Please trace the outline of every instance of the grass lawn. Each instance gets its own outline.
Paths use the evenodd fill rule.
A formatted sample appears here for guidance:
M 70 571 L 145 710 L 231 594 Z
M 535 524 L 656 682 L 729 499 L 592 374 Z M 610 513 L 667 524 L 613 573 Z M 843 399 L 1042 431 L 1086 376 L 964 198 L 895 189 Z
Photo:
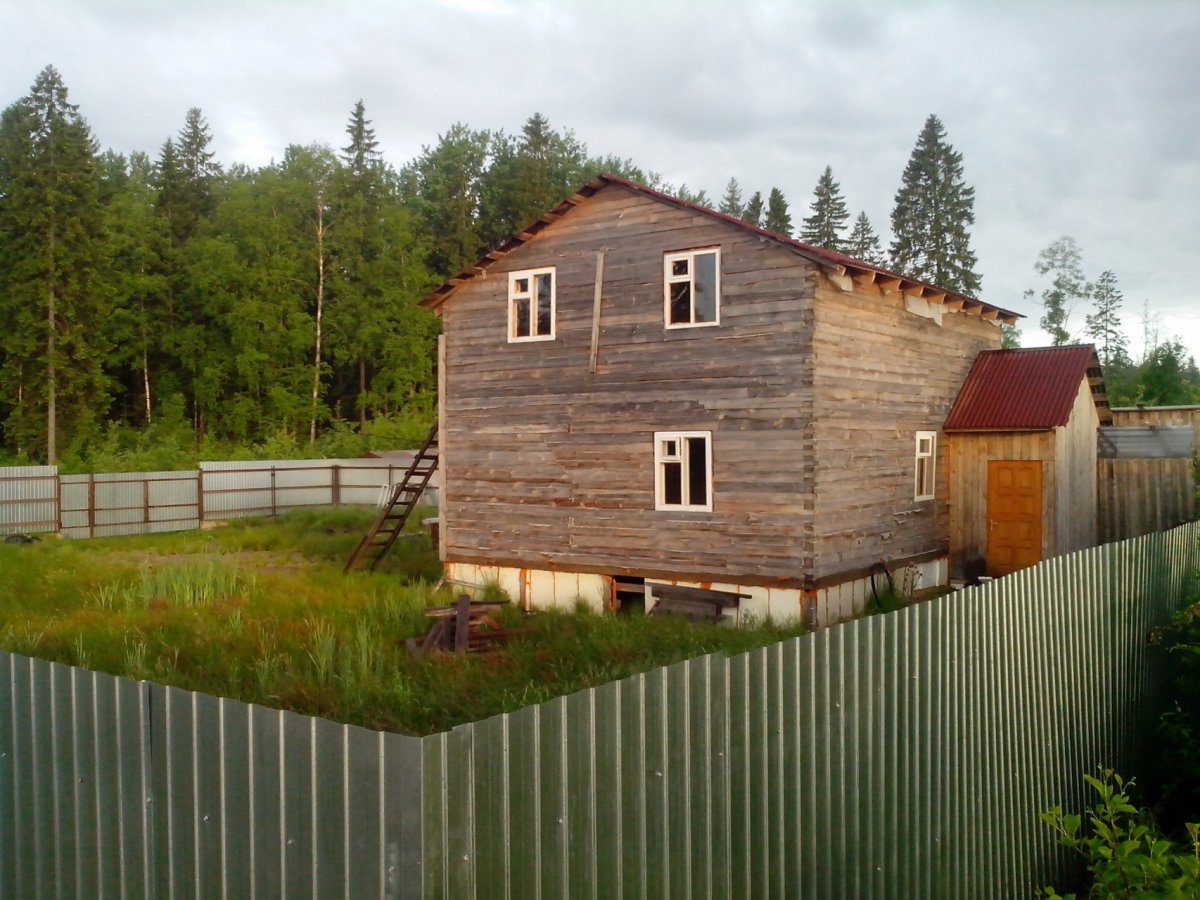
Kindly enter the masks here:
M 50 537 L 29 545 L 0 544 L 0 649 L 384 730 L 428 734 L 703 653 L 745 651 L 801 632 L 801 628 L 693 626 L 672 618 L 540 612 L 528 619 L 518 610 L 505 610 L 501 624 L 535 629 L 491 654 L 463 657 L 435 654 L 414 661 L 403 640 L 423 633 L 431 623 L 423 609 L 452 602 L 451 592 L 434 590 L 441 568 L 421 526 L 400 541 L 377 572 L 342 575 L 342 566 L 371 520 L 370 510 L 301 511 L 280 518 L 245 520 L 211 530 L 147 536 L 65 541 Z

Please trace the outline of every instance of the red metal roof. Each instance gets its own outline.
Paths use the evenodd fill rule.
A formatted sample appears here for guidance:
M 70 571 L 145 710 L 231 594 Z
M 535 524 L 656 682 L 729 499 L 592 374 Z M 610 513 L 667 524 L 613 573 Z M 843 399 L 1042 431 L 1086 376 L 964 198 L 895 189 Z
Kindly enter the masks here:
M 1102 424 L 1111 421 L 1099 363 L 1092 344 L 1061 347 L 983 351 L 978 355 L 944 424 L 944 431 L 1025 431 L 1046 430 L 1067 425 L 1081 382 L 1088 379 Z
M 600 174 L 522 231 L 510 237 L 478 260 L 476 264 L 451 279 L 425 297 L 420 303 L 436 311 L 458 288 L 486 270 L 488 266 L 505 256 L 609 184 L 621 186 L 675 206 L 697 212 L 771 239 L 796 251 L 824 268 L 828 274 L 845 275 L 885 283 L 888 287 L 914 294 L 1011 325 L 1024 316 L 954 291 L 904 276 L 863 261 L 801 242 L 794 239 L 750 224 L 740 219 L 658 191 L 616 175 Z

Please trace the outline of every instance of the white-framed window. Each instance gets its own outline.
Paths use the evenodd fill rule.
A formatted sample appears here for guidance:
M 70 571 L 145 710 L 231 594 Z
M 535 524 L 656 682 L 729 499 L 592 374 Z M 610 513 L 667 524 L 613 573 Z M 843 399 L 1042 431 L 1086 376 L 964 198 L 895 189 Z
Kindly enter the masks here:
M 664 320 L 667 328 L 706 326 L 719 324 L 720 291 L 720 248 L 706 248 L 664 254 Z
M 933 499 L 935 494 L 935 468 L 937 433 L 933 431 L 917 431 L 915 441 L 915 458 L 914 499 L 918 501 Z
M 655 446 L 655 509 L 660 510 L 685 510 L 712 511 L 712 433 L 708 431 L 684 431 L 680 432 L 656 432 L 654 436 Z
M 508 273 L 508 342 L 554 340 L 556 322 L 555 271 L 554 266 Z

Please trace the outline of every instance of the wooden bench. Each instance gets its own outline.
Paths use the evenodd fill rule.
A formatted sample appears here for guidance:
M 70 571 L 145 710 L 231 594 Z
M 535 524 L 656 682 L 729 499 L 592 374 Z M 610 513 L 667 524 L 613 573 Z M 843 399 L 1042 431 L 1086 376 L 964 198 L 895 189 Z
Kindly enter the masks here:
M 656 601 L 650 611 L 649 615 L 665 615 L 672 614 L 685 616 L 692 623 L 703 621 L 718 621 L 724 618 L 724 610 L 737 608 L 741 599 L 750 599 L 749 594 L 664 584 L 648 583 L 651 599 Z

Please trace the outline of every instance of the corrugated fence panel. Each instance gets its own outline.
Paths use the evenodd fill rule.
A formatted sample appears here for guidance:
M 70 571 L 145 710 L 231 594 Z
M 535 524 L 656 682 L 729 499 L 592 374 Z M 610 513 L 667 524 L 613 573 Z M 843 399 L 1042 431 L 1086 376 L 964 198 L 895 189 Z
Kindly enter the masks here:
M 421 896 L 421 739 L 377 732 L 0 652 L 0 826 L 0 897 L 172 898 L 209 897 L 415 898 Z
M 198 478 L 196 471 L 149 472 L 61 476 L 61 519 L 63 536 L 78 538 L 112 536 L 195 529 L 199 527 Z
M 1065 876 L 1074 864 L 1037 815 L 1054 804 L 1081 810 L 1088 801 L 1082 776 L 1099 766 L 1129 766 L 1151 724 L 1149 632 L 1167 622 L 1195 581 L 1200 525 L 1193 525 L 1052 560 L 992 583 L 890 614 L 863 619 L 728 659 L 716 656 L 691 661 L 425 739 L 426 897 L 487 897 L 1025 897 Z
M 350 505 L 379 505 L 386 488 L 399 482 L 405 474 L 406 464 L 382 459 L 204 462 L 200 464 L 205 518 L 210 520 L 277 514 L 286 510 L 313 506 Z M 428 492 L 424 502 L 436 505 L 436 493 Z
M 383 459 L 205 462 L 199 471 L 172 471 L 58 476 L 56 466 L 0 467 L 0 533 L 61 531 L 64 536 L 76 538 L 140 534 L 199 528 L 201 521 L 278 514 L 291 509 L 316 506 L 379 505 L 387 499 L 388 489 L 403 479 L 408 463 L 402 456 Z M 435 471 L 421 502 L 437 506 L 439 474 Z
M 148 827 L 148 791 L 149 749 L 145 684 L 0 652 L 0 675 L 6 686 L 0 697 L 0 801 L 6 813 L 0 817 L 0 897 L 58 897 L 121 898 L 156 896 L 147 862 L 153 851 L 153 839 Z
M 57 486 L 57 466 L 16 466 L 12 467 L 0 467 L 0 534 L 27 532 L 52 532 L 58 529 Z
M 1146 639 L 1195 587 L 1200 523 L 1048 561 L 993 583 L 890 614 L 856 621 L 734 657 L 706 656 L 423 739 L 381 733 L 0 653 L 0 832 L 0 896 L 217 897 L 659 898 L 664 897 L 1023 897 L 1062 878 L 1073 864 L 1037 815 L 1054 804 L 1080 810 L 1088 800 L 1081 776 L 1098 766 L 1129 767 L 1153 728 L 1152 657 Z

